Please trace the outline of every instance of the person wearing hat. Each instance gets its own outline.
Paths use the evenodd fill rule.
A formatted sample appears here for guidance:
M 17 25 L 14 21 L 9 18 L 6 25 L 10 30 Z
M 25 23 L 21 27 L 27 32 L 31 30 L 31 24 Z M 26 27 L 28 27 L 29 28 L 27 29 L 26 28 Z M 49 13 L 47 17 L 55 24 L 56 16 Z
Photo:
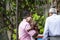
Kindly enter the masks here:
M 43 40 L 60 40 L 60 15 L 57 15 L 57 11 L 56 8 L 50 8 L 49 13 L 49 17 L 47 17 L 45 24 L 43 36 Z

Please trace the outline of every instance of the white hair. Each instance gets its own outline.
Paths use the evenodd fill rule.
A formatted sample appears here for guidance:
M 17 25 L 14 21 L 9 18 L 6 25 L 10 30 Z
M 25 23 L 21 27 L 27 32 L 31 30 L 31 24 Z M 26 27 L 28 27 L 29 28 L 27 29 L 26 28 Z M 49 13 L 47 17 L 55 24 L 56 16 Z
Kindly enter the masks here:
M 53 13 L 57 13 L 57 9 L 55 8 L 50 8 L 49 13 L 52 12 Z

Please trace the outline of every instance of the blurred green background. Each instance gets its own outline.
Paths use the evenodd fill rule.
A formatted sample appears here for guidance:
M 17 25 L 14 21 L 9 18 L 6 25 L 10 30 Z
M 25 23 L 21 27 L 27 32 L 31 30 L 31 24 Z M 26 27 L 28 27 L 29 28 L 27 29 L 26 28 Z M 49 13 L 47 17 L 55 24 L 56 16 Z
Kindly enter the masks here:
M 48 14 L 47 15 L 48 11 L 49 7 L 50 8 L 51 3 L 53 3 L 52 0 L 17 0 L 18 1 L 18 5 L 16 6 L 16 0 L 4 0 L 0 0 L 0 40 L 16 40 L 16 31 L 17 33 L 16 26 L 16 20 L 19 20 L 18 21 L 18 25 L 20 23 L 24 14 L 22 13 L 26 10 L 28 10 L 34 15 L 32 16 L 34 21 L 38 22 L 38 23 L 37 26 L 38 24 L 39 33 L 42 34 L 43 34 L 44 28 L 45 20 Z M 18 6 L 18 12 L 17 15 L 18 13 L 18 18 L 16 19 L 16 8 Z

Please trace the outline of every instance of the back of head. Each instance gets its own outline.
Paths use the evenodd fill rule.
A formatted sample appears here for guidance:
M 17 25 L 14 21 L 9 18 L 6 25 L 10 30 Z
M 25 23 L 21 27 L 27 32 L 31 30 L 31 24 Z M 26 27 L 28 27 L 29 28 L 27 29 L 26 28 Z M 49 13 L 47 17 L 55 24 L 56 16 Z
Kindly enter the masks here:
M 55 8 L 50 8 L 49 13 L 52 12 L 50 13 L 57 14 L 57 9 Z
M 24 11 L 23 14 L 24 14 L 23 17 L 25 19 L 28 17 L 30 17 L 31 13 L 28 11 Z
M 57 14 L 57 9 L 55 8 L 50 8 L 49 10 L 49 14 L 47 15 L 52 16 L 53 14 Z

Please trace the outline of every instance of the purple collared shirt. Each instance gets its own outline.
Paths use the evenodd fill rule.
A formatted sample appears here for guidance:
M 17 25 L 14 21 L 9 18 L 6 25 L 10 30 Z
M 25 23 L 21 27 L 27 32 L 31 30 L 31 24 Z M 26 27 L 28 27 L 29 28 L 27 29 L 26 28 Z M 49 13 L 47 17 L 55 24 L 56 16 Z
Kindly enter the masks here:
M 36 33 L 35 30 L 32 30 L 28 32 L 27 30 L 31 29 L 30 25 L 27 21 L 26 23 L 26 19 L 22 19 L 24 20 L 19 24 L 19 31 L 18 29 L 19 35 L 19 39 L 22 40 L 31 40 L 31 37 Z M 31 36 L 31 34 L 32 34 L 32 35 Z

